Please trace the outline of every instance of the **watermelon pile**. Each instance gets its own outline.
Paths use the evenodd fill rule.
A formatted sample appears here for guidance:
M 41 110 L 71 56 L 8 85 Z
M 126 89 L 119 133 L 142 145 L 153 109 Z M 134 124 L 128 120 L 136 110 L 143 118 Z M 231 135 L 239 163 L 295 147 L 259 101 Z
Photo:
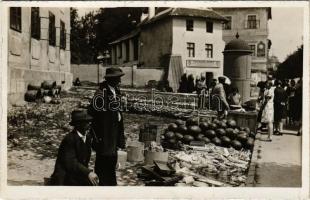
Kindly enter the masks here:
M 191 118 L 186 121 L 181 120 L 177 120 L 173 123 L 169 124 L 167 128 L 161 138 L 164 147 L 169 148 L 176 148 L 183 144 L 189 144 L 193 141 L 201 141 L 205 143 L 205 144 L 212 143 L 217 146 L 228 147 L 226 148 L 232 147 L 237 150 L 246 149 L 252 150 L 254 143 L 255 137 L 255 133 L 250 131 L 249 127 L 238 127 L 235 121 L 231 119 L 227 120 L 225 119 L 221 120 L 215 119 L 212 121 L 203 121 L 198 124 L 198 118 Z

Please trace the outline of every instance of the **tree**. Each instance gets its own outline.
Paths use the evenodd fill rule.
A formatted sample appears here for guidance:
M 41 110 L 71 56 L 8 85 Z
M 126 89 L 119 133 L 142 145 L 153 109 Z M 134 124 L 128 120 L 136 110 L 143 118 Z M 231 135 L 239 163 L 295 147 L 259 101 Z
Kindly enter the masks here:
M 80 19 L 78 17 L 77 11 L 74 7 L 71 10 L 71 62 L 77 64 L 81 63 L 85 64 L 96 63 L 96 58 L 99 52 L 104 52 L 105 50 L 109 50 L 109 43 L 132 31 L 140 21 L 141 14 L 144 8 L 119 7 L 121 8 L 102 8 L 94 14 L 94 12 L 90 12 Z
M 289 79 L 293 78 L 302 77 L 303 75 L 303 45 L 301 45 L 296 51 L 287 57 L 285 61 L 279 64 L 276 74 L 276 77 L 280 79 Z

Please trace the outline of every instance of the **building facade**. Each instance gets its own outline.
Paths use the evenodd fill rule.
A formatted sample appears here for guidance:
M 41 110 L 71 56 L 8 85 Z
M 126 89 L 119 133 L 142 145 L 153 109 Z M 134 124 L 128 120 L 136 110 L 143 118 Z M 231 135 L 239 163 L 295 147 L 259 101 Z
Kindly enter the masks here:
M 267 76 L 267 67 L 269 50 L 272 42 L 268 38 L 268 21 L 272 19 L 271 12 L 271 8 L 265 7 L 245 7 L 243 8 L 214 8 L 214 10 L 222 15 L 229 20 L 227 23 L 223 24 L 223 40 L 227 43 L 234 39 L 235 39 L 237 32 L 241 39 L 247 42 L 253 52 L 252 57 L 252 71 L 251 75 L 252 81 L 251 85 L 252 87 L 251 96 L 255 96 L 257 93 L 257 88 L 255 87 L 258 81 L 265 81 Z
M 62 85 L 62 89 L 69 89 L 72 84 L 72 74 L 70 71 L 70 8 L 61 8 L 17 7 L 11 7 L 9 10 L 8 49 L 8 100 L 11 105 L 23 100 L 28 84 L 39 85 L 44 81 L 56 81 L 57 85 Z
M 146 78 L 140 77 L 143 81 L 154 80 L 158 81 L 165 79 L 171 80 L 172 77 L 167 75 L 172 68 L 179 68 L 180 73 L 177 76 L 178 79 L 181 73 L 193 74 L 195 76 L 204 76 L 208 73 L 212 73 L 214 77 L 219 76 L 223 74 L 223 56 L 222 52 L 225 46 L 222 36 L 222 24 L 226 19 L 210 9 L 169 8 L 158 13 L 149 11 L 155 15 L 150 15 L 139 24 L 136 30 L 129 34 L 111 43 L 112 55 L 112 64 L 122 67 L 128 67 L 132 66 L 136 67 L 136 71 L 148 69 L 153 70 Z M 144 84 L 144 82 L 140 82 L 139 84 Z

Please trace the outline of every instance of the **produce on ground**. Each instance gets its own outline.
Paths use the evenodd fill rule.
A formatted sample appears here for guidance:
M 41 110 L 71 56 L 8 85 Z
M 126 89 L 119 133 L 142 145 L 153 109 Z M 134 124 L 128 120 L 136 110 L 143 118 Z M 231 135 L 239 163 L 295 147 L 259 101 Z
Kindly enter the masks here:
M 203 121 L 198 123 L 198 118 L 193 117 L 186 120 L 188 121 L 177 120 L 173 123 L 170 123 L 161 138 L 163 146 L 167 148 L 178 149 L 184 144 L 189 144 L 194 141 L 201 141 L 205 144 L 213 143 L 215 145 L 229 148 L 232 147 L 237 150 L 245 149 L 252 150 L 254 145 L 255 137 L 255 133 L 250 131 L 250 129 L 246 127 L 238 127 L 233 119 L 225 120 L 214 119 L 213 121 Z

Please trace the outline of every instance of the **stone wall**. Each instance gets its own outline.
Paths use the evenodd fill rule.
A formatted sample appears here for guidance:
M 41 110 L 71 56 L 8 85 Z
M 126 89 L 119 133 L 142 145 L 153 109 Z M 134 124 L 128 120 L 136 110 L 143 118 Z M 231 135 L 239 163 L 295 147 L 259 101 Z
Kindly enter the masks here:
M 158 81 L 162 79 L 164 73 L 164 69 L 145 69 L 137 68 L 136 65 L 128 66 L 128 65 L 124 67 L 121 67 L 122 71 L 126 74 L 122 77 L 122 85 L 126 86 L 135 87 L 144 87 L 149 80 L 154 80 Z M 81 81 L 88 81 L 92 82 L 97 83 L 97 77 L 98 71 L 97 67 L 99 67 L 95 64 L 91 64 L 89 65 L 71 65 L 71 71 L 73 74 L 73 80 L 75 80 L 78 76 L 80 80 Z M 99 72 L 100 81 L 102 81 L 107 67 L 102 67 L 104 66 L 100 65 Z

